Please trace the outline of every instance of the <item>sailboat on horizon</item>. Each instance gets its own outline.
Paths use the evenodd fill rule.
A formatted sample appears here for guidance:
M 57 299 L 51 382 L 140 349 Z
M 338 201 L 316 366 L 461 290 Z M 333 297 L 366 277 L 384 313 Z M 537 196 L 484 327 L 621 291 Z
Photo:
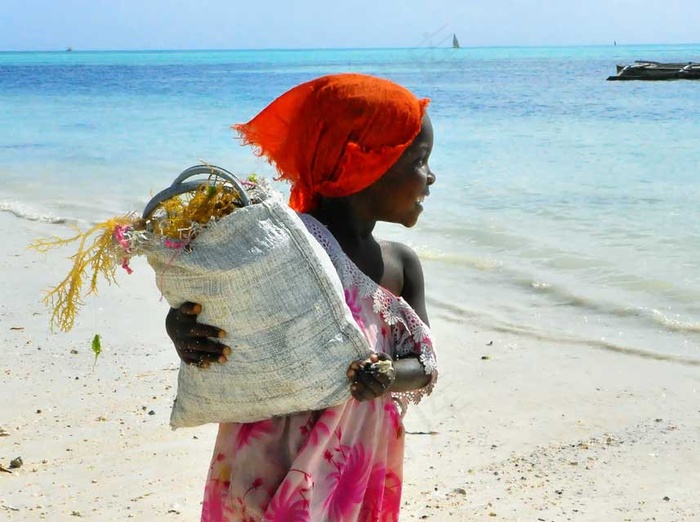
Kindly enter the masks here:
M 453 33 L 452 44 L 452 48 L 460 48 L 460 45 L 455 33 Z

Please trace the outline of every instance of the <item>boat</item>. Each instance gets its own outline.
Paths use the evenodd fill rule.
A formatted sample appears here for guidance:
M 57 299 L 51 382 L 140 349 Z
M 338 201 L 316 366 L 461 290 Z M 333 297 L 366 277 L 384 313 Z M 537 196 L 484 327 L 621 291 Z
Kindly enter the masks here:
M 606 78 L 609 81 L 619 81 L 636 80 L 655 81 L 684 79 L 691 80 L 700 80 L 700 63 L 693 62 L 675 63 L 668 63 L 652 61 L 645 61 L 639 60 L 627 65 L 616 65 L 617 75 Z
M 460 45 L 458 40 L 456 36 L 457 35 L 453 33 L 452 43 L 452 47 L 455 48 L 460 48 Z

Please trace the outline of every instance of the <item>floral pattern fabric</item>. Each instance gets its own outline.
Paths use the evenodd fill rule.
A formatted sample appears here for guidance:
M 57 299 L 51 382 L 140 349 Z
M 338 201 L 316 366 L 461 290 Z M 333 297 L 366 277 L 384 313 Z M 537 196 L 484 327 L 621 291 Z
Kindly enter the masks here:
M 414 394 L 387 394 L 372 401 L 361 402 L 351 399 L 346 403 L 320 411 L 298 413 L 247 424 L 226 423 L 220 425 L 205 490 L 201 522 L 397 522 L 400 510 L 404 445 L 404 431 L 401 415 L 408 401 L 417 402 L 422 393 L 429 393 L 437 375 L 429 330 L 405 302 L 379 287 L 356 268 L 321 224 L 309 216 L 302 216 L 309 230 L 327 250 L 338 272 L 345 291 L 345 299 L 358 325 L 375 351 L 388 353 L 396 358 L 412 354 L 418 356 L 432 378 L 429 387 Z

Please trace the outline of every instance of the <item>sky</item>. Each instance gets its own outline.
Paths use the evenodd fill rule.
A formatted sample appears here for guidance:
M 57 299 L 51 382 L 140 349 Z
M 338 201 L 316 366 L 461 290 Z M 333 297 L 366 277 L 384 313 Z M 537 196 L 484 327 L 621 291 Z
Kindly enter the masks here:
M 331 0 L 0 0 L 0 51 L 63 50 L 69 47 L 77 50 L 193 49 L 395 48 L 446 44 L 452 33 L 456 33 L 462 46 L 541 46 L 627 44 L 671 44 L 700 42 L 700 0 L 359 0 L 339 2 Z

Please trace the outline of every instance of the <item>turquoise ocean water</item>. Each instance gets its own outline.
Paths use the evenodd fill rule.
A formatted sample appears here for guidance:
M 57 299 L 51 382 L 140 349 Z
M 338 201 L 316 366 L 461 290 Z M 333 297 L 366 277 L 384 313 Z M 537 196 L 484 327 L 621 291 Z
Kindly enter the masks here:
M 244 175 L 253 171 L 272 177 L 272 169 L 235 141 L 229 125 L 247 120 L 280 93 L 298 83 L 331 72 L 357 71 L 388 77 L 433 100 L 429 108 L 437 137 L 431 164 L 438 177 L 420 223 L 411 231 L 393 226 L 380 226 L 381 234 L 410 243 L 425 262 L 431 315 L 453 320 L 465 328 L 465 346 L 472 331 L 489 328 L 580 347 L 582 353 L 592 347 L 700 364 L 700 82 L 605 82 L 617 64 L 642 59 L 665 61 L 700 61 L 700 45 L 673 46 L 599 46 L 593 47 L 364 50 L 0 53 L 0 209 L 22 219 L 41 219 L 55 224 L 57 234 L 66 233 L 65 223 L 82 225 L 143 207 L 150 194 L 166 186 L 181 169 L 204 160 Z

